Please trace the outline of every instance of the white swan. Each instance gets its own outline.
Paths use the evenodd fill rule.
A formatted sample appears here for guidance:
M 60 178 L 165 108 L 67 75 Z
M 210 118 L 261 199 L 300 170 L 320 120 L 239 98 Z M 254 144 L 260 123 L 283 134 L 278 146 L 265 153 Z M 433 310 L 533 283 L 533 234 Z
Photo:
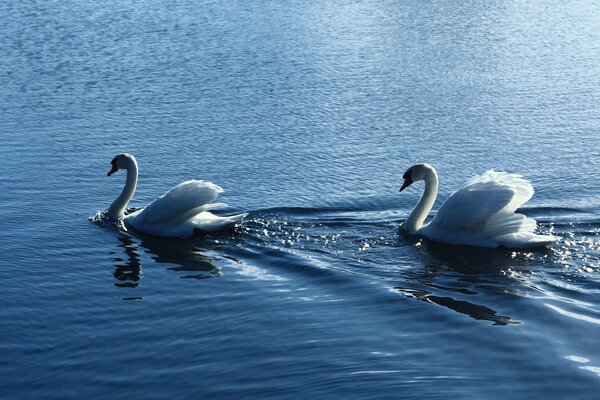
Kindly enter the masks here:
M 497 247 L 518 248 L 541 247 L 559 239 L 557 236 L 535 234 L 536 221 L 514 211 L 530 199 L 535 191 L 530 183 L 519 175 L 491 170 L 470 179 L 444 202 L 435 216 L 427 226 L 423 224 L 436 199 L 438 188 L 438 176 L 434 168 L 428 164 L 416 164 L 408 169 L 403 176 L 404 182 L 400 190 L 401 191 L 416 181 L 425 180 L 425 190 L 413 211 L 403 224 L 403 228 L 410 234 L 422 235 L 434 241 L 449 244 L 459 244 L 493 248 Z
M 120 169 L 125 169 L 127 172 L 126 183 L 120 195 L 113 201 L 108 210 L 109 217 L 116 219 L 123 219 L 126 224 L 141 232 L 157 236 L 187 238 L 193 235 L 195 231 L 210 232 L 230 227 L 241 221 L 248 214 L 241 214 L 224 217 L 217 216 L 209 212 L 209 210 L 227 207 L 225 203 L 212 203 L 224 189 L 212 183 L 199 180 L 191 180 L 183 182 L 175 186 L 144 208 L 125 215 L 126 208 L 136 189 L 138 174 L 138 166 L 135 157 L 129 154 L 119 154 L 111 160 L 112 168 L 107 175 L 111 175 Z

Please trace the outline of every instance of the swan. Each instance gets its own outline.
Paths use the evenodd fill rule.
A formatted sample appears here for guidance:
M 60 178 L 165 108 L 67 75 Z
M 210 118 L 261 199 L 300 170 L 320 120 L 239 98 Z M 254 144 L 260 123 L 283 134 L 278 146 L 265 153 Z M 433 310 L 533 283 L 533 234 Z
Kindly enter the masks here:
M 114 157 L 111 163 L 112 167 L 107 176 L 111 175 L 121 169 L 127 170 L 125 186 L 119 196 L 113 201 L 108 210 L 108 217 L 117 220 L 123 220 L 127 226 L 132 226 L 135 230 L 155 236 L 188 238 L 197 231 L 210 232 L 231 227 L 243 219 L 247 213 L 223 217 L 212 214 L 209 210 L 227 207 L 225 203 L 212 203 L 224 189 L 210 182 L 199 180 L 188 180 L 175 186 L 144 208 L 125 215 L 126 207 L 136 191 L 138 175 L 138 165 L 136 159 L 133 155 L 123 153 Z
M 425 181 L 425 190 L 414 209 L 401 227 L 410 235 L 422 235 L 435 242 L 457 245 L 467 245 L 492 248 L 500 247 L 511 248 L 527 248 L 544 246 L 561 238 L 556 236 L 535 234 L 536 221 L 514 211 L 528 201 L 533 195 L 534 191 L 532 185 L 520 175 L 490 170 L 481 175 L 472 177 L 443 203 L 435 216 L 427 225 L 423 224 L 435 201 L 438 189 L 438 176 L 436 171 L 430 164 L 414 164 L 403 175 L 404 183 L 400 189 L 400 193 L 413 183 L 421 180 Z

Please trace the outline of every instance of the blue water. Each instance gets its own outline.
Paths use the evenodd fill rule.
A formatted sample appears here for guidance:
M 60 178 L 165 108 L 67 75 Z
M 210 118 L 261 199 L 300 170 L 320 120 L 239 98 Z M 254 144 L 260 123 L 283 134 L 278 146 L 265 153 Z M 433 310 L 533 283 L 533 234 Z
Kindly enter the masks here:
M 416 398 L 431 399 L 595 398 L 600 388 L 600 114 L 600 3 L 591 1 L 553 2 L 233 1 L 222 2 L 143 0 L 132 2 L 25 1 L 0 3 L 0 49 L 0 397 L 43 399 L 95 398 L 352 399 Z M 468 178 L 491 168 L 524 174 L 537 191 L 521 212 L 539 220 L 539 231 L 564 238 L 544 251 L 483 250 L 443 245 L 397 235 L 397 227 L 412 209 L 423 187 L 417 185 L 399 194 L 403 171 L 415 162 L 429 162 L 439 170 L 440 192 L 435 208 Z M 123 173 L 106 178 L 112 157 L 121 152 L 135 153 L 140 165 L 139 186 L 131 206 L 144 206 L 177 182 L 203 178 L 223 186 L 230 211 L 251 213 L 239 230 L 184 241 L 158 239 L 127 232 L 93 216 L 106 209 L 125 183 Z

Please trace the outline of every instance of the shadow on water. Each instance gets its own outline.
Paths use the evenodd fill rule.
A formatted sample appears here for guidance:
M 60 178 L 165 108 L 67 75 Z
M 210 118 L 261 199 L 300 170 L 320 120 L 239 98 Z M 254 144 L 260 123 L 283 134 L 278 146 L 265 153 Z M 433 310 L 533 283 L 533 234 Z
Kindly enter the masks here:
M 484 320 L 493 322 L 494 325 L 499 325 L 520 324 L 520 321 L 514 320 L 507 316 L 497 315 L 497 311 L 485 306 L 476 304 L 472 302 L 463 300 L 458 300 L 451 297 L 443 296 L 437 296 L 430 292 L 422 290 L 408 289 L 394 286 L 394 290 L 407 297 L 412 298 L 429 303 L 445 307 L 459 313 L 467 315 L 476 320 Z
M 423 260 L 423 268 L 411 270 L 403 275 L 410 281 L 418 283 L 419 288 L 394 287 L 394 291 L 410 298 L 445 307 L 459 313 L 467 315 L 473 319 L 490 321 L 495 325 L 514 325 L 522 323 L 508 316 L 498 315 L 498 311 L 464 298 L 473 296 L 486 297 L 493 295 L 517 295 L 522 296 L 528 291 L 521 279 L 510 276 L 509 271 L 529 273 L 530 262 L 547 254 L 550 251 L 544 248 L 533 250 L 488 249 L 469 246 L 440 244 L 424 238 L 403 237 L 414 245 Z

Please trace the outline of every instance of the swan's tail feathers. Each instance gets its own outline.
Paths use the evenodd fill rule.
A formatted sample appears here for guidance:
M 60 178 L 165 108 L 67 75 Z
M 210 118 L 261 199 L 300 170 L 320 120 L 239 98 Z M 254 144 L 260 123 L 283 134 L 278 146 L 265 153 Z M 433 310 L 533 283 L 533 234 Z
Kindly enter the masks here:
M 536 227 L 536 220 L 529 218 L 522 214 L 515 213 L 499 212 L 493 216 L 488 220 L 484 229 L 486 236 L 491 237 L 501 236 L 507 234 L 523 232 L 533 232 Z
M 227 208 L 228 204 L 222 202 L 218 203 L 212 203 L 204 204 L 198 207 L 189 210 L 176 217 L 171 220 L 172 223 L 183 222 L 192 219 L 197 215 L 212 210 Z
M 540 235 L 534 233 L 537 225 L 536 221 L 532 218 L 526 217 L 524 214 L 500 212 L 493 216 L 488 222 L 484 231 L 486 236 L 501 246 L 509 248 L 518 248 L 541 247 L 549 244 L 560 239 L 559 237 L 551 235 Z
M 230 216 L 222 217 L 220 217 L 224 219 L 227 221 L 228 225 L 234 225 L 240 223 L 244 218 L 248 216 L 248 213 L 241 213 L 243 214 L 238 214 Z
M 245 213 L 228 216 L 218 216 L 206 211 L 198 214 L 191 219 L 195 230 L 198 230 L 202 232 L 213 232 L 215 231 L 233 228 L 237 224 L 241 222 L 249 213 Z
M 556 241 L 560 240 L 560 237 L 552 235 L 541 235 L 529 232 L 518 232 L 495 237 L 500 246 L 508 248 L 528 248 L 543 247 Z

